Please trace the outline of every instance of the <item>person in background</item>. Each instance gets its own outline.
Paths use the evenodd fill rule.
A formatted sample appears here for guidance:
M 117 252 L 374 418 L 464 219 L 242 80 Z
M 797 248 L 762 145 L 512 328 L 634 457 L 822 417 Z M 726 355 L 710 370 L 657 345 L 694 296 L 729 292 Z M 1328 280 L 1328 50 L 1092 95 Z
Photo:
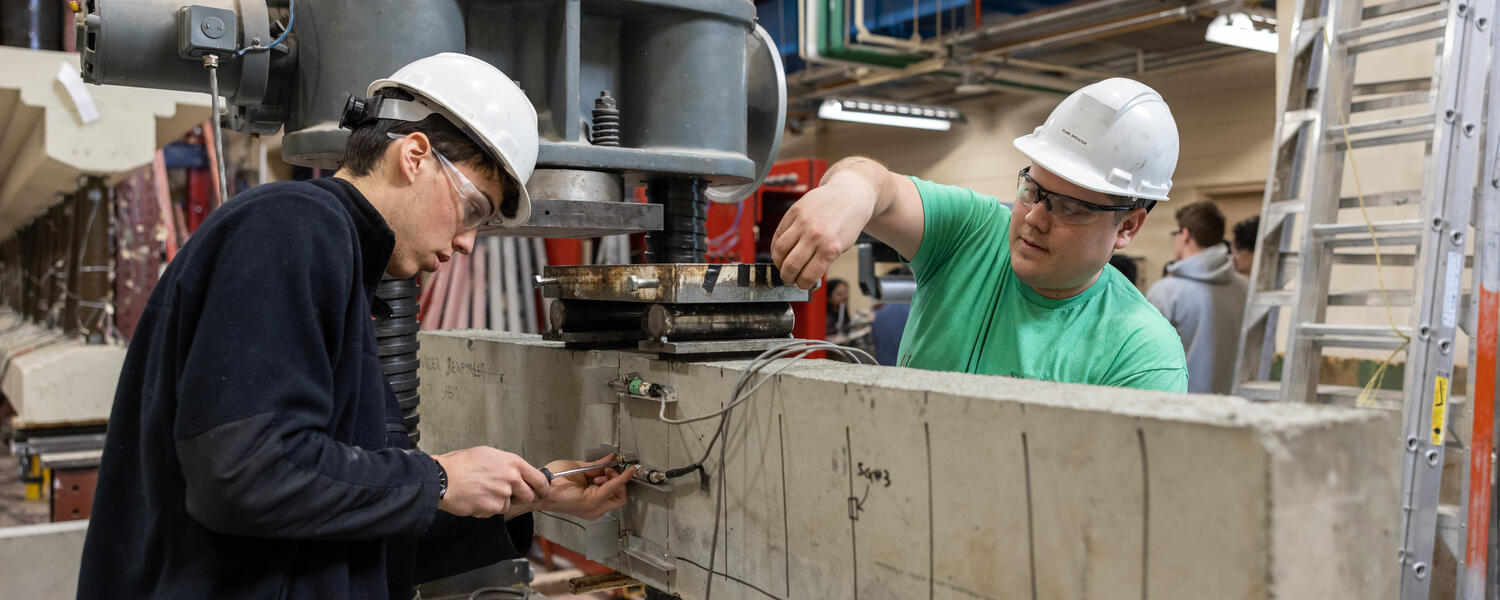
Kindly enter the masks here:
M 826 327 L 826 340 L 836 343 L 869 350 L 871 314 L 867 311 L 854 311 L 849 307 L 850 285 L 843 279 L 834 278 L 827 281 Z
M 879 364 L 887 366 L 896 366 L 899 359 L 899 349 L 910 312 L 910 302 L 887 302 L 877 307 L 874 313 L 871 330 L 872 343 L 874 347 L 874 354 Z M 910 268 L 904 266 L 887 271 L 886 276 L 899 275 L 911 276 Z
M 844 279 L 832 278 L 827 281 L 826 292 L 826 335 L 831 337 L 847 331 L 849 326 L 849 313 L 848 309 L 849 285 Z
M 1254 216 L 1241 221 L 1234 226 L 1232 231 L 1233 245 L 1232 255 L 1235 271 L 1248 278 L 1251 271 L 1258 232 L 1260 217 Z
M 1225 231 L 1225 219 L 1219 208 L 1210 202 L 1197 202 L 1180 208 L 1175 214 L 1178 226 L 1172 233 L 1175 262 L 1168 266 L 1168 275 L 1150 288 L 1147 298 L 1177 330 L 1185 350 L 1188 374 L 1188 392 L 1193 393 L 1229 393 L 1233 384 L 1235 356 L 1246 296 L 1246 280 L 1236 273 L 1223 238 Z

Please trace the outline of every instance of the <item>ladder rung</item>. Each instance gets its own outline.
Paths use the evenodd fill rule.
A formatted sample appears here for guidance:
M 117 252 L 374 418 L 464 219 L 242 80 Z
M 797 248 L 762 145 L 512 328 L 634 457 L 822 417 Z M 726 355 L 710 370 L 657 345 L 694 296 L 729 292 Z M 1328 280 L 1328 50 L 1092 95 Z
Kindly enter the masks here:
M 1331 248 L 1373 247 L 1372 239 L 1368 236 L 1356 236 L 1323 241 L 1324 247 Z M 1398 235 L 1394 236 L 1378 236 L 1378 241 L 1382 248 L 1404 246 L 1418 246 L 1422 240 L 1420 235 Z
M 1387 289 L 1384 299 L 1379 289 L 1370 289 L 1335 293 L 1330 294 L 1328 304 L 1332 306 L 1383 306 L 1387 297 L 1392 307 L 1402 307 L 1411 306 L 1413 297 L 1412 291 L 1408 289 Z
M 1460 512 L 1459 505 L 1440 504 L 1437 510 L 1437 535 L 1449 550 L 1457 555 L 1463 555 L 1466 551 L 1464 547 L 1464 542 L 1460 542 L 1460 533 L 1464 527 L 1464 519 Z
M 1378 289 L 1331 293 L 1328 297 L 1328 306 L 1383 306 L 1384 302 Z M 1296 300 L 1295 291 L 1287 290 L 1254 293 L 1249 304 L 1257 310 L 1262 310 L 1272 307 L 1290 306 Z M 1413 295 L 1410 290 L 1386 290 L 1393 307 L 1411 306 Z
M 1390 48 L 1443 37 L 1447 27 L 1439 26 L 1411 33 L 1370 42 L 1349 45 L 1345 48 L 1349 55 L 1353 55 Z
M 1380 131 L 1417 127 L 1426 127 L 1429 132 L 1435 116 L 1431 114 L 1404 116 L 1374 121 L 1350 124 L 1347 129 L 1347 134 L 1353 136 Z M 1326 135 L 1337 139 L 1345 133 L 1341 126 L 1333 126 L 1326 131 Z
M 1357 253 L 1334 253 L 1334 264 L 1359 265 L 1372 266 L 1376 264 L 1375 254 Z M 1415 262 L 1415 255 L 1410 253 L 1391 253 L 1383 250 L 1380 256 L 1380 265 L 1385 266 L 1413 266 Z M 1291 270 L 1300 268 L 1300 254 L 1296 252 L 1285 252 L 1280 255 L 1280 262 L 1284 270 Z
M 1369 36 L 1405 28 L 1420 24 L 1443 19 L 1447 11 L 1445 6 L 1434 6 L 1425 9 L 1398 17 L 1379 23 L 1346 30 L 1339 35 L 1339 39 L 1348 45 L 1362 38 Z
M 1298 328 L 1297 334 L 1307 336 L 1321 346 L 1391 350 L 1397 349 L 1407 343 L 1408 339 L 1399 334 L 1386 325 L 1336 325 L 1316 323 L 1303 323 Z M 1403 327 L 1401 333 L 1409 336 L 1409 327 Z
M 1377 193 L 1364 195 L 1363 200 L 1366 207 L 1385 206 L 1396 206 L 1412 204 L 1419 204 L 1421 199 L 1421 190 L 1401 191 Z M 1340 198 L 1339 203 L 1339 209 L 1359 208 L 1359 198 L 1351 196 Z
M 1408 189 L 1395 192 L 1365 193 L 1365 207 L 1377 207 L 1377 205 L 1395 205 L 1422 204 L 1422 189 Z M 1295 198 L 1272 202 L 1266 212 L 1274 221 L 1288 214 L 1300 213 L 1308 204 L 1301 199 Z M 1337 200 L 1339 208 L 1359 208 L 1359 196 L 1345 196 Z
M 1317 117 L 1318 113 L 1316 109 L 1307 108 L 1285 112 L 1283 119 L 1284 129 L 1290 130 L 1294 130 L 1303 123 L 1311 120 Z
M 1403 143 L 1422 142 L 1431 141 L 1431 128 L 1429 124 L 1426 131 L 1422 131 L 1384 136 L 1364 138 L 1354 140 L 1350 143 L 1340 141 L 1335 144 L 1336 149 L 1342 150 L 1398 144 Z
M 1401 93 L 1380 98 L 1353 102 L 1350 106 L 1350 112 L 1354 113 L 1421 104 L 1427 104 L 1429 100 L 1429 94 L 1427 90 L 1413 92 Z
M 1425 226 L 1425 221 L 1418 219 L 1406 219 L 1391 221 L 1377 221 L 1368 224 L 1363 222 L 1355 223 L 1316 224 L 1312 226 L 1313 234 L 1325 238 L 1335 236 L 1359 233 L 1368 234 L 1372 229 L 1376 233 L 1407 232 L 1421 231 Z
M 1271 307 L 1277 307 L 1288 306 L 1295 301 L 1295 291 L 1270 291 L 1253 293 L 1248 303 L 1249 307 L 1253 309 L 1257 313 Z
M 1266 402 L 1275 401 L 1279 398 L 1280 383 L 1275 381 L 1248 381 L 1240 384 L 1239 395 L 1250 400 Z
M 1299 213 L 1305 210 L 1306 203 L 1300 200 L 1294 199 L 1289 200 L 1275 201 L 1269 204 L 1266 212 L 1269 217 L 1268 221 L 1277 221 L 1286 215 Z
M 1318 384 L 1317 389 L 1317 402 L 1325 404 L 1347 405 L 1352 406 L 1362 391 L 1362 387 L 1325 384 Z M 1258 401 L 1275 401 L 1279 399 L 1280 381 L 1260 381 L 1242 382 L 1239 394 L 1245 398 Z M 1373 394 L 1376 408 L 1399 409 L 1405 401 L 1402 392 L 1394 390 L 1375 390 Z
M 1364 7 L 1362 11 L 1362 19 L 1371 19 L 1379 17 L 1441 4 L 1438 0 L 1397 0 L 1393 1 Z
M 1317 337 L 1339 336 L 1348 337 L 1363 337 L 1375 339 L 1391 339 L 1402 341 L 1409 335 L 1409 327 L 1400 327 L 1400 334 L 1387 325 L 1353 324 L 1335 324 L 1306 322 L 1299 325 L 1299 330 L 1305 334 Z
M 1352 91 L 1354 98 L 1368 95 L 1423 91 L 1429 91 L 1431 87 L 1431 78 L 1412 78 L 1407 79 L 1373 82 L 1354 85 Z

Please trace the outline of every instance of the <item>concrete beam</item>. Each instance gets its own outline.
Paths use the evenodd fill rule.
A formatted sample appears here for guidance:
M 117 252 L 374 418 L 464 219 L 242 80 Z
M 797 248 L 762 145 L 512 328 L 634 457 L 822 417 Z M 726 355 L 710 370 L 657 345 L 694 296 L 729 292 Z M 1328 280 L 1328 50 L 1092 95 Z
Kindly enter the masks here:
M 88 521 L 72 521 L 59 523 L 0 528 L 0 589 L 7 598 L 34 600 L 70 600 L 75 597 L 80 569 L 81 557 Z
M 555 515 L 538 516 L 538 533 L 687 600 L 705 597 L 716 518 L 719 529 L 712 565 L 714 598 L 861 598 L 962 597 L 987 598 L 1366 598 L 1394 596 L 1399 455 L 1398 414 L 1314 406 L 1253 404 L 1233 397 L 1181 395 L 807 360 L 780 375 L 734 413 L 722 472 L 716 450 L 707 466 L 711 483 L 727 486 L 722 511 L 694 474 L 657 489 L 632 483 L 630 505 L 614 518 L 591 524 Z M 536 465 L 613 446 L 654 467 L 677 467 L 697 461 L 716 428 L 715 420 L 675 427 L 658 421 L 656 402 L 615 398 L 604 383 L 624 371 L 676 387 L 679 401 L 666 409 L 675 418 L 719 409 L 748 361 L 666 362 L 625 351 L 571 351 L 531 336 L 483 331 L 422 333 L 421 446 L 432 453 L 485 444 L 517 452 Z
M 108 419 L 126 348 L 105 344 L 89 345 L 58 332 L 21 322 L 15 315 L 8 313 L 0 316 L 0 362 L 0 391 L 16 411 L 18 419 L 23 426 L 42 426 L 84 423 Z

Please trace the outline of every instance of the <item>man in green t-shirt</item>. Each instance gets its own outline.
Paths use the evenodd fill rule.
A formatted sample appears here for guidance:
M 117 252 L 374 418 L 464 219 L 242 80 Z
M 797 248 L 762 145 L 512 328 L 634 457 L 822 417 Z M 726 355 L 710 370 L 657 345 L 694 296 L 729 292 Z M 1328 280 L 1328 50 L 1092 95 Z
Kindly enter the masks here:
M 1014 147 L 1031 161 L 1018 175 L 1014 210 L 991 196 L 895 174 L 870 158 L 845 158 L 828 171 L 821 184 L 795 204 L 777 228 L 771 251 L 784 279 L 809 289 L 825 274 L 830 264 L 866 231 L 908 257 L 916 275 L 917 289 L 899 353 L 901 366 L 1179 392 L 1187 390 L 1183 347 L 1172 325 L 1107 261 L 1138 234 L 1152 205 L 1167 198 L 1179 150 L 1175 120 L 1159 94 L 1139 82 L 1117 78 L 1086 86 L 1066 98 L 1034 133 L 1014 140 Z

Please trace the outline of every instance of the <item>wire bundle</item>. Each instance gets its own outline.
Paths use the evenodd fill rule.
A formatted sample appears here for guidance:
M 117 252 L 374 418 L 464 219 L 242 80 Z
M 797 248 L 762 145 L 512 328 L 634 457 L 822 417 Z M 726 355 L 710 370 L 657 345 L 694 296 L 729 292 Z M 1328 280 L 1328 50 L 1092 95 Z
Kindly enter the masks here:
M 703 467 L 713 450 L 715 443 L 724 437 L 724 442 L 718 445 L 719 450 L 715 502 L 715 522 L 712 536 L 705 600 L 711 596 L 721 517 L 724 509 L 725 479 L 723 475 L 725 470 L 730 419 L 734 410 L 749 400 L 764 384 L 801 359 L 814 352 L 825 351 L 837 354 L 854 363 L 874 365 L 879 363 L 867 352 L 821 340 L 794 340 L 767 350 L 756 357 L 740 375 L 733 390 L 730 402 L 720 409 L 703 415 L 674 419 L 666 416 L 666 402 L 662 402 L 658 417 L 665 423 L 679 425 L 721 417 L 720 422 L 703 455 L 696 463 L 666 471 L 666 476 L 674 478 L 696 471 L 706 479 L 707 475 Z M 791 358 L 756 380 L 755 376 L 778 360 Z

